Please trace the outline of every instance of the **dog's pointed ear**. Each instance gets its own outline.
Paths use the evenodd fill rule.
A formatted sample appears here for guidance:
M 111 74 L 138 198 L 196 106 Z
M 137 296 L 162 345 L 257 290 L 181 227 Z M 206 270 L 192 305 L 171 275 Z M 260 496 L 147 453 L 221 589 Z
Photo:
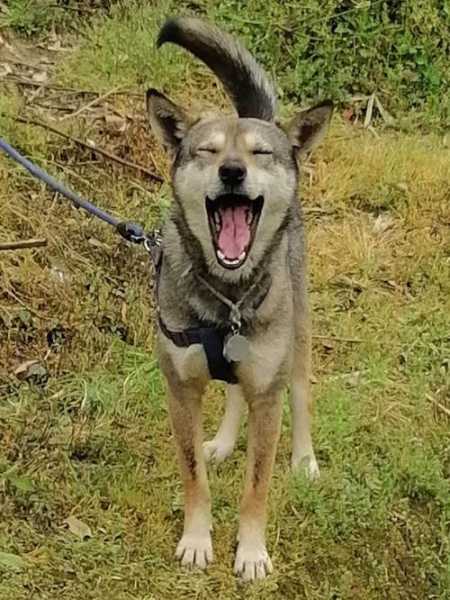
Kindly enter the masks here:
M 191 121 L 186 112 L 175 104 L 163 94 L 154 89 L 148 89 L 146 96 L 147 109 L 151 126 L 156 134 L 167 148 L 172 151 L 176 150 L 190 126 Z
M 287 126 L 287 133 L 290 140 L 299 157 L 302 157 L 320 143 L 326 134 L 331 118 L 333 111 L 333 105 L 331 101 L 326 101 L 312 108 L 301 112 L 296 115 Z

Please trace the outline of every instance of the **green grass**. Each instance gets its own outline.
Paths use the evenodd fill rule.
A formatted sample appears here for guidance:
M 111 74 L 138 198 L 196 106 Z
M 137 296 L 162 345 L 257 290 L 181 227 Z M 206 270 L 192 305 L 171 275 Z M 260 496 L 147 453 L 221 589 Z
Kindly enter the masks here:
M 150 267 L 143 251 L 127 245 L 104 226 L 68 206 L 0 155 L 0 240 L 47 236 L 48 249 L 0 254 L 0 596 L 1 600 L 107 599 L 131 600 L 277 598 L 315 600 L 450 599 L 450 447 L 449 424 L 450 293 L 448 228 L 449 154 L 438 134 L 381 132 L 380 138 L 343 122 L 337 114 L 328 140 L 313 158 L 311 182 L 305 175 L 302 189 L 308 227 L 315 334 L 314 349 L 315 445 L 323 476 L 315 484 L 289 472 L 290 420 L 287 405 L 271 493 L 268 544 L 276 571 L 265 582 L 243 587 L 232 574 L 238 507 L 244 471 L 246 426 L 242 428 L 236 452 L 222 467 L 209 469 L 213 500 L 215 561 L 206 574 L 184 572 L 172 558 L 182 527 L 182 495 L 164 397 L 164 384 L 153 353 L 153 314 Z M 141 7 L 136 15 L 115 7 L 111 19 L 93 18 L 79 49 L 57 67 L 56 82 L 103 91 L 119 85 L 140 89 L 153 82 L 189 104 L 223 102 L 206 72 L 174 50 L 153 51 L 154 33 L 166 7 Z M 171 201 L 168 186 L 159 187 L 120 166 L 92 159 L 91 153 L 35 128 L 15 123 L 11 117 L 31 111 L 18 90 L 9 87 L 0 100 L 1 126 L 8 139 L 75 188 L 117 214 L 154 226 Z M 110 100 L 114 108 L 137 116 L 119 136 L 86 114 L 58 126 L 166 173 L 168 165 L 140 119 L 144 104 L 122 95 Z M 213 384 L 204 403 L 206 436 L 215 432 L 223 405 L 223 389 Z M 47 373 L 21 380 L 13 375 L 18 365 L 30 359 L 38 360 Z M 79 539 L 64 521 L 74 515 L 89 526 L 93 536 Z
M 59 78 L 63 82 L 90 89 L 107 91 L 112 86 L 138 86 L 155 87 L 162 86 L 168 75 L 170 80 L 180 87 L 187 78 L 187 59 L 168 53 L 155 52 L 155 44 L 158 28 L 173 8 L 173 2 L 165 0 L 155 8 L 144 4 L 136 6 L 135 10 L 126 10 L 120 5 L 114 8 L 107 20 L 101 18 L 93 20 L 90 26 L 85 29 L 85 38 L 79 51 L 61 65 Z
M 450 102 L 446 93 L 450 83 L 450 74 L 448 60 L 450 32 L 450 6 L 448 0 L 423 0 L 413 3 L 403 0 L 394 6 L 386 0 L 356 3 L 345 0 L 305 0 L 301 2 L 279 2 L 228 0 L 219 3 L 208 0 L 174 2 L 170 0 L 153 3 L 137 0 L 130 2 L 107 0 L 95 3 L 88 0 L 51 1 L 47 0 L 12 0 L 0 14 L 0 25 L 29 36 L 34 34 L 44 38 L 52 31 L 78 33 L 84 40 L 81 51 L 63 65 L 61 76 L 64 81 L 98 90 L 109 89 L 110 85 L 159 86 L 165 81 L 171 81 L 171 90 L 201 93 L 199 85 L 207 97 L 211 90 L 204 87 L 205 69 L 194 68 L 184 54 L 172 51 L 154 52 L 155 32 L 166 15 L 185 13 L 206 16 L 242 38 L 276 79 L 285 104 L 303 104 L 327 97 L 346 105 L 354 96 L 376 94 L 396 118 L 396 125 L 408 129 L 421 128 L 447 130 L 450 114 Z
M 83 8 L 79 2 L 70 0 L 64 4 L 48 0 L 9 0 L 4 13 L 0 14 L 0 27 L 6 27 L 27 36 L 36 35 L 45 35 L 49 29 L 63 29 L 69 26 L 74 17 L 78 12 L 82 13 L 87 8 Z

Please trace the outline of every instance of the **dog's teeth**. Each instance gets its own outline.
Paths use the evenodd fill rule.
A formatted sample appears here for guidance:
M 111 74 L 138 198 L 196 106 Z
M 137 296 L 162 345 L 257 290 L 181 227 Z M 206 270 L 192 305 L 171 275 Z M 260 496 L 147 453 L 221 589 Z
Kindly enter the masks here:
M 225 256 L 221 250 L 217 249 L 217 255 L 220 260 L 224 263 L 231 266 L 237 265 L 243 261 L 243 260 L 246 256 L 246 252 L 244 251 L 238 258 L 234 259 L 230 259 Z
M 222 223 L 221 220 L 220 214 L 217 212 L 214 213 L 214 218 L 216 230 L 216 232 L 220 232 Z

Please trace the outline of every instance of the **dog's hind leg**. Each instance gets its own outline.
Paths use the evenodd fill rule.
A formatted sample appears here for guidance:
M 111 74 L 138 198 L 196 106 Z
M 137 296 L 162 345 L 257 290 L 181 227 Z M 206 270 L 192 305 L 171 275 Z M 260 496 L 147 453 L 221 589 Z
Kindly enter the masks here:
M 169 381 L 168 399 L 172 428 L 176 444 L 179 463 L 184 489 L 184 529 L 182 537 L 177 547 L 176 556 L 184 566 L 205 568 L 213 558 L 212 544 L 210 531 L 211 525 L 210 497 L 202 445 L 202 432 L 201 401 L 202 389 L 179 385 L 175 385 Z
M 247 463 L 244 491 L 241 504 L 238 544 L 234 568 L 235 573 L 239 574 L 245 580 L 262 579 L 272 571 L 272 564 L 266 548 L 265 540 L 266 508 L 268 492 L 280 432 L 282 407 L 281 392 L 277 391 L 268 394 L 263 397 L 256 397 L 248 399 L 249 409 L 249 420 Z
M 307 319 L 296 322 L 296 334 L 291 385 L 292 438 L 292 457 L 291 464 L 294 471 L 303 467 L 310 478 L 317 478 L 319 474 L 319 469 L 313 448 L 311 435 L 312 401 L 310 380 L 311 368 L 311 335 L 309 323 Z
M 245 403 L 240 385 L 227 385 L 227 396 L 226 400 L 225 413 L 218 431 L 213 439 L 203 444 L 204 453 L 207 461 L 213 461 L 219 463 L 226 459 L 233 451 L 238 436 L 241 417 L 244 409 Z

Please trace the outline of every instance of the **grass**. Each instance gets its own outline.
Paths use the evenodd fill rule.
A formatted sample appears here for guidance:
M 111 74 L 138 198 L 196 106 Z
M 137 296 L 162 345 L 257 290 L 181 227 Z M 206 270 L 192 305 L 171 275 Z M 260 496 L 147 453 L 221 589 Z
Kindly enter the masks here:
M 449 436 L 450 278 L 449 213 L 448 206 L 450 157 L 440 136 L 382 131 L 380 137 L 346 123 L 337 115 L 325 144 L 313 157 L 311 178 L 304 176 L 302 189 L 309 235 L 311 287 L 316 335 L 314 348 L 316 416 L 313 434 L 323 477 L 315 484 L 289 474 L 290 429 L 287 405 L 272 489 L 268 542 L 276 572 L 264 582 L 245 588 L 231 574 L 245 456 L 245 425 L 235 454 L 221 468 L 209 470 L 213 498 L 215 562 L 206 574 L 183 572 L 172 559 L 182 526 L 181 491 L 164 398 L 164 385 L 153 354 L 153 315 L 150 268 L 143 252 L 122 242 L 102 225 L 68 206 L 0 155 L 0 240 L 47 236 L 50 245 L 44 250 L 0 254 L 0 599 L 5 600 L 32 598 L 149 600 L 175 598 L 277 598 L 314 600 L 361 599 L 450 599 L 450 445 Z M 145 57 L 150 70 L 139 80 L 144 54 L 131 54 L 121 66 L 114 62 L 117 27 L 129 40 L 138 20 L 117 8 L 114 19 L 91 22 L 88 40 L 97 40 L 95 55 L 87 41 L 57 68 L 57 82 L 104 91 L 118 85 L 141 89 L 153 80 L 185 104 L 224 102 L 205 71 L 170 49 L 160 58 L 151 51 L 154 28 L 165 10 L 146 8 L 153 21 L 147 41 L 138 30 L 135 45 L 148 44 Z M 91 153 L 39 130 L 14 123 L 11 117 L 32 110 L 14 88 L 8 88 L 1 101 L 1 126 L 8 139 L 75 188 L 116 213 L 154 226 L 168 206 L 169 192 L 116 165 L 94 160 Z M 108 129 L 102 117 L 66 120 L 66 130 L 94 140 L 128 157 L 167 172 L 167 163 L 145 128 L 142 103 L 126 96 L 110 100 L 116 109 L 138 115 L 119 136 Z M 205 429 L 209 438 L 214 433 L 222 410 L 223 388 L 213 385 L 205 403 Z M 89 526 L 93 536 L 80 538 L 65 523 L 73 515 Z M 26 360 L 37 360 L 43 368 L 20 379 L 13 372 Z
M 447 0 L 421 0 L 413 3 L 403 0 L 395 4 L 382 0 L 370 2 L 350 2 L 346 0 L 304 0 L 300 2 L 267 2 L 263 0 L 224 0 L 219 3 L 210 0 L 182 1 L 164 0 L 156 3 L 134 0 L 130 3 L 122 0 L 11 0 L 0 14 L 0 23 L 26 34 L 45 35 L 49 28 L 55 31 L 75 31 L 87 38 L 84 56 L 89 59 L 82 72 L 78 69 L 68 75 L 82 78 L 88 76 L 88 83 L 102 84 L 111 79 L 128 81 L 133 71 L 137 78 L 133 82 L 156 78 L 170 59 L 166 57 L 149 61 L 154 21 L 171 14 L 185 12 L 203 15 L 243 38 L 271 73 L 275 75 L 284 101 L 311 102 L 328 97 L 341 103 L 356 95 L 377 93 L 386 107 L 396 115 L 402 126 L 447 130 L 450 116 L 450 104 L 445 91 L 449 88 L 450 72 L 447 57 L 449 52 L 450 10 Z M 185 59 L 173 58 L 172 68 L 185 75 Z M 174 81 L 186 83 L 189 79 L 177 77 Z M 85 27 L 79 28 L 80 19 Z
M 64 29 L 70 26 L 75 15 L 80 16 L 92 13 L 89 8 L 81 6 L 83 4 L 74 0 L 69 0 L 63 3 L 49 0 L 9 0 L 5 9 L 0 15 L 0 27 L 6 27 L 16 31 L 26 36 L 41 35 L 51 29 L 55 30 Z

